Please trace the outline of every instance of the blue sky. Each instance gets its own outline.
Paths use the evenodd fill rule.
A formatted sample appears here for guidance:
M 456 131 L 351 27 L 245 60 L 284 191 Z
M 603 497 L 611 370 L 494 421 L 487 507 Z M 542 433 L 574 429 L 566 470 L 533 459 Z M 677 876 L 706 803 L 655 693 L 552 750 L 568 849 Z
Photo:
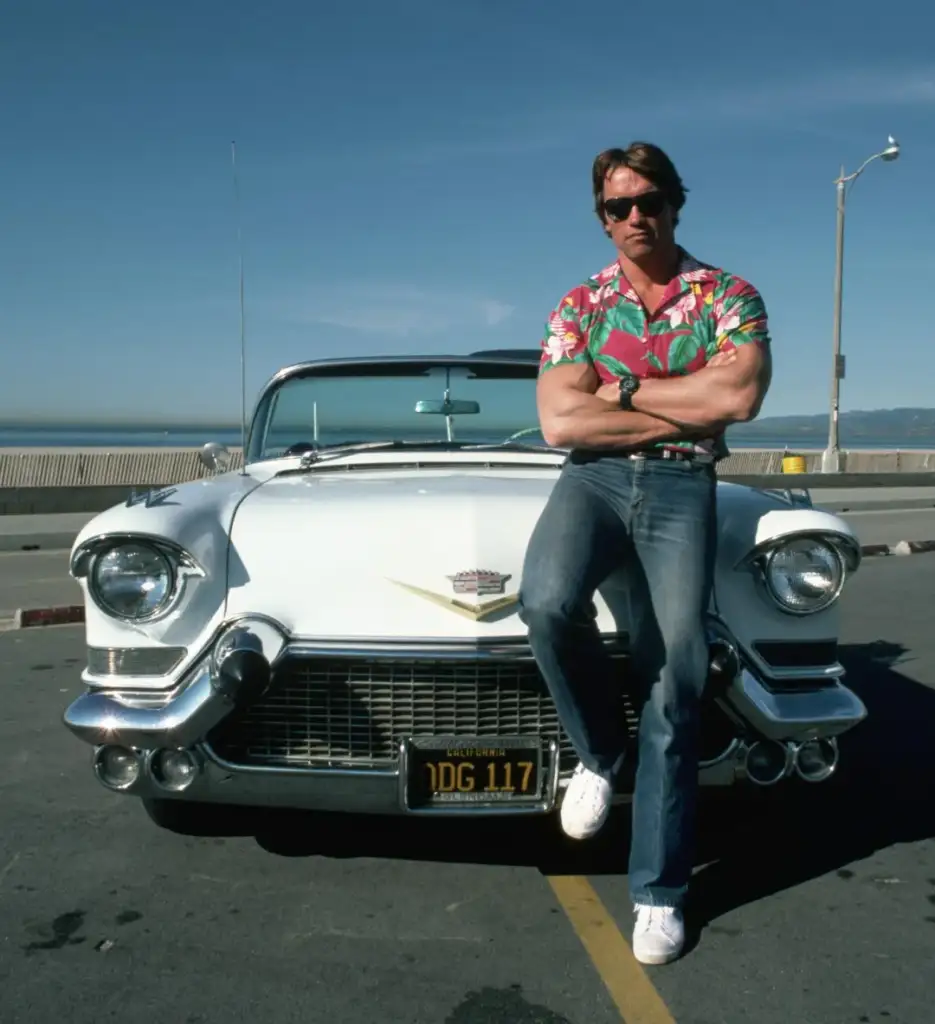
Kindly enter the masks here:
M 935 342 L 929 305 L 935 266 L 935 8 L 921 0 L 724 3 L 585 5 L 527 0 L 401 0 L 347 4 L 202 0 L 153 3 L 19 0 L 6 4 L 0 51 L 3 213 L 0 229 L 0 418 L 237 420 L 240 405 L 238 273 L 230 143 L 237 140 L 246 267 L 249 396 L 282 364 L 314 357 L 537 344 L 549 310 L 564 291 L 614 258 L 590 208 L 589 165 L 598 149 L 642 138 L 668 149 L 690 190 L 678 238 L 696 256 L 745 276 L 761 289 L 771 316 L 777 371 L 763 415 L 825 411 L 829 387 L 835 216 L 834 181 L 842 162 L 850 172 L 894 135 L 904 150 L 898 162 L 871 164 L 848 196 L 843 341 L 848 360 L 842 409 L 934 404 Z

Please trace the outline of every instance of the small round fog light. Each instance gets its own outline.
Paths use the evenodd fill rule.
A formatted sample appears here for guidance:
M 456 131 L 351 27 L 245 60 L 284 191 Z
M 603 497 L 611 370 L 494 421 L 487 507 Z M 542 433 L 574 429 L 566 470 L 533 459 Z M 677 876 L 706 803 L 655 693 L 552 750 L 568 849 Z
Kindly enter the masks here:
M 129 788 L 139 779 L 140 763 L 136 754 L 128 748 L 117 746 L 105 746 L 98 749 L 94 755 L 93 768 L 100 782 L 112 790 L 124 790 Z
M 187 789 L 196 776 L 198 767 L 193 755 L 189 751 L 164 749 L 155 752 L 150 763 L 150 770 L 156 783 L 165 789 L 177 792 Z

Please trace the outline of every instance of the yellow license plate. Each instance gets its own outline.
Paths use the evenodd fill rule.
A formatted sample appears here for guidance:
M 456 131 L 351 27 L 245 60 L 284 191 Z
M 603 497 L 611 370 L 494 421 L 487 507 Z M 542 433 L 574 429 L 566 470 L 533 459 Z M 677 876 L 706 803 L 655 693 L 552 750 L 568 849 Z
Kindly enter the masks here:
M 407 780 L 408 803 L 411 808 L 453 803 L 478 804 L 526 803 L 538 801 L 542 796 L 542 750 L 540 741 L 535 738 L 495 738 L 464 740 L 413 740 L 408 749 Z

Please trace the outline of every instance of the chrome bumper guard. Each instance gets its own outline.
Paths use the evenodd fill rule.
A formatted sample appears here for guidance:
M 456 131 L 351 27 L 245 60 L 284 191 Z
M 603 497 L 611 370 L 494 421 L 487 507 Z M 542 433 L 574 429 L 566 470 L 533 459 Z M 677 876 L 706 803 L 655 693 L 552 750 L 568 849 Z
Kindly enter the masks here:
M 766 738 L 779 741 L 802 742 L 812 739 L 829 738 L 843 734 L 859 724 L 867 717 L 867 708 L 854 692 L 839 682 L 817 690 L 801 692 L 772 692 L 765 688 L 749 670 L 743 668 L 726 691 L 725 699 L 752 727 Z

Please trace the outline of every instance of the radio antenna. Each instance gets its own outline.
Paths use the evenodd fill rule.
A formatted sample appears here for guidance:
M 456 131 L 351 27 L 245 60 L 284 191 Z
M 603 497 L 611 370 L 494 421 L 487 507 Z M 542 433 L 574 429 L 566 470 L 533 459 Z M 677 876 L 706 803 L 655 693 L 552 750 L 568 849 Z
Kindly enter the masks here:
M 236 155 L 236 143 L 232 141 L 231 146 L 235 209 L 239 260 L 240 337 L 241 359 L 241 424 L 242 458 L 241 475 L 246 475 L 246 444 L 247 422 L 246 395 L 246 362 L 244 296 L 244 267 L 241 222 L 239 185 L 237 172 Z

